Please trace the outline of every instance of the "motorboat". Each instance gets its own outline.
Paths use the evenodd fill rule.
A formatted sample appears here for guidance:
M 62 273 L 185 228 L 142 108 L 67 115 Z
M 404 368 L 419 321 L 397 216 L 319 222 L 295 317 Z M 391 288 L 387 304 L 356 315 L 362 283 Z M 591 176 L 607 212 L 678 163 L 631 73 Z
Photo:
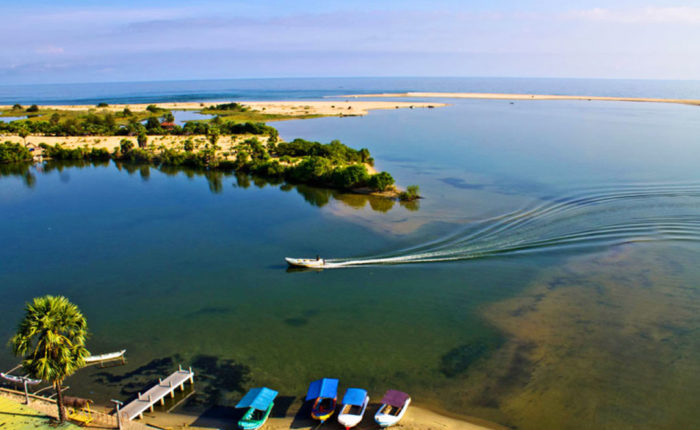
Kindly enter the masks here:
M 245 414 L 238 422 L 238 427 L 243 430 L 254 430 L 262 427 L 268 418 L 274 405 L 274 400 L 279 392 L 265 387 L 251 389 L 241 400 L 236 406 L 236 408 L 248 408 Z
M 341 406 L 338 417 L 338 422 L 346 428 L 346 430 L 357 425 L 361 422 L 369 401 L 370 400 L 366 390 L 357 388 L 348 388 L 343 397 Z
M 322 422 L 326 421 L 334 412 L 337 402 L 337 392 L 339 381 L 338 379 L 325 378 L 311 382 L 305 401 L 313 401 L 311 417 Z
M 325 259 L 318 257 L 315 259 L 293 258 L 286 257 L 285 260 L 289 265 L 294 267 L 317 268 L 323 268 L 327 265 Z
M 381 401 L 382 405 L 376 413 L 375 418 L 376 423 L 383 427 L 388 427 L 397 424 L 404 415 L 411 401 L 411 399 L 409 395 L 403 392 L 395 390 L 388 390 Z

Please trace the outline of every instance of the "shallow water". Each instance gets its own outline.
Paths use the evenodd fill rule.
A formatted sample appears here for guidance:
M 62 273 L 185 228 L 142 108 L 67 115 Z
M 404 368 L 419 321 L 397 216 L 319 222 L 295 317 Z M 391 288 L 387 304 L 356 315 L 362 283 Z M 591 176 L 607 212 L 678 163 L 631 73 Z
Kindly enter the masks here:
M 300 397 L 311 379 L 339 376 L 342 386 L 365 386 L 373 397 L 390 387 L 410 391 L 416 402 L 453 413 L 481 417 L 519 428 L 686 428 L 700 419 L 693 402 L 700 386 L 700 301 L 698 257 L 700 118 L 695 107 L 633 103 L 458 101 L 443 109 L 375 111 L 366 117 L 316 119 L 275 124 L 285 139 L 296 137 L 325 141 L 337 138 L 354 147 L 369 147 L 379 169 L 390 171 L 401 185 L 419 184 L 425 197 L 415 207 L 247 178 L 110 165 L 7 171 L 0 179 L 0 238 L 0 280 L 5 298 L 0 305 L 0 338 L 9 338 L 27 300 L 43 293 L 66 294 L 84 310 L 92 331 L 89 348 L 98 353 L 128 348 L 129 363 L 124 367 L 85 370 L 70 380 L 71 389 L 99 400 L 129 397 L 178 363 L 193 364 L 199 375 L 198 392 L 190 401 L 189 408 L 234 404 L 246 388 L 265 383 L 287 396 Z M 372 264 L 320 272 L 287 272 L 282 257 L 319 255 L 345 262 Z M 0 357 L 4 369 L 16 363 L 6 350 Z

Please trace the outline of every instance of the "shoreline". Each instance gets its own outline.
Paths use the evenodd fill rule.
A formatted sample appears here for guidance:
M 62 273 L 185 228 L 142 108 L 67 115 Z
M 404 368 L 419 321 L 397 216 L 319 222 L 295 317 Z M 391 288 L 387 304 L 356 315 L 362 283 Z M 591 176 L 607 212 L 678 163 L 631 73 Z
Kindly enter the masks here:
M 524 94 L 500 93 L 463 93 L 441 92 L 406 92 L 404 93 L 354 94 L 339 96 L 347 98 L 369 98 L 373 97 L 396 98 L 414 97 L 421 98 L 447 98 L 470 99 L 507 100 L 570 100 L 593 101 L 616 101 L 639 102 L 662 103 L 668 103 L 700 106 L 700 99 L 677 99 L 655 98 L 625 97 L 593 96 L 571 95 Z
M 190 429 L 199 429 L 203 430 L 235 428 L 235 422 L 240 416 L 241 411 L 223 406 L 230 413 L 217 413 L 213 415 L 209 415 L 205 412 L 197 414 L 190 414 L 178 412 L 166 412 L 158 410 L 152 412 L 144 411 L 143 418 L 128 424 L 133 428 L 155 428 L 179 430 Z M 474 422 L 439 413 L 425 407 L 412 404 L 398 426 L 421 430 L 430 430 L 436 428 L 443 428 L 459 430 L 506 430 L 503 426 L 473 417 Z M 318 422 L 305 415 L 300 413 L 299 408 L 293 408 L 294 413 L 287 413 L 283 416 L 271 416 L 265 424 L 265 429 L 276 430 L 317 428 Z M 55 419 L 57 414 L 55 403 L 40 396 L 30 395 L 32 399 L 27 407 Z M 22 404 L 25 398 L 21 391 L 2 388 L 0 392 L 0 396 Z M 378 405 L 371 404 L 363 419 L 363 424 L 357 425 L 357 429 L 375 428 L 367 423 L 373 423 L 373 414 Z M 112 411 L 111 405 L 105 405 L 97 403 L 93 405 L 93 413 L 110 415 Z M 337 422 L 337 413 L 326 423 L 325 427 L 343 429 Z M 109 429 L 109 425 L 95 423 L 89 427 L 95 427 Z
M 463 418 L 458 418 L 436 412 L 425 407 L 412 404 L 407 410 L 406 414 L 397 426 L 418 430 L 431 430 L 437 428 L 460 430 L 504 430 L 507 428 L 500 425 L 475 418 L 473 423 Z M 144 412 L 144 418 L 138 421 L 152 427 L 171 429 L 175 430 L 225 428 L 235 427 L 235 421 L 241 416 L 234 413 L 230 416 L 211 416 L 172 412 Z M 313 429 L 318 427 L 318 421 L 312 419 L 308 416 L 299 414 L 299 409 L 295 408 L 296 413 L 288 413 L 283 417 L 271 415 L 263 427 L 272 430 L 302 429 Z M 373 415 L 379 405 L 369 404 L 361 424 L 354 428 L 359 430 L 364 429 L 375 428 Z M 324 428 L 337 429 L 344 429 L 337 421 L 337 412 L 324 424 Z
M 427 108 L 443 107 L 448 104 L 423 102 L 359 101 L 302 101 L 237 101 L 235 102 L 257 112 L 271 115 L 302 116 L 365 116 L 372 110 Z M 211 108 L 226 101 L 212 102 L 194 102 L 137 103 L 113 104 L 98 108 L 95 104 L 89 105 L 68 104 L 58 105 L 43 104 L 37 106 L 41 109 L 50 109 L 66 111 L 77 111 L 96 110 L 112 112 L 119 112 L 126 108 L 136 112 L 146 111 L 148 106 L 154 106 L 161 109 L 170 110 L 178 110 L 199 111 L 207 108 Z M 0 111 L 4 114 L 13 114 L 12 105 L 0 105 Z M 16 115 L 27 115 L 26 111 L 18 111 Z

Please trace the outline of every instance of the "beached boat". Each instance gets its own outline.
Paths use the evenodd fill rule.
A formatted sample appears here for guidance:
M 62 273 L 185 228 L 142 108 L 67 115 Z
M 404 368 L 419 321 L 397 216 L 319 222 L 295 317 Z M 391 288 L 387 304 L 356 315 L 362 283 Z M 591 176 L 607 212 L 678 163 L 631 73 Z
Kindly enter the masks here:
M 285 261 L 291 266 L 297 267 L 316 268 L 322 268 L 326 266 L 326 263 L 324 259 L 318 257 L 315 259 L 301 259 L 285 257 Z
M 120 351 L 111 353 L 102 354 L 100 355 L 90 356 L 84 359 L 85 363 L 88 364 L 97 363 L 115 360 L 122 359 L 126 351 L 126 349 Z
M 306 400 L 307 401 L 313 400 L 314 401 L 311 413 L 311 417 L 320 421 L 323 422 L 329 418 L 334 413 L 337 401 L 337 391 L 339 380 L 337 379 L 324 378 L 312 382 L 307 393 Z
M 23 384 L 25 381 L 30 385 L 36 385 L 41 383 L 42 381 L 41 380 L 26 378 L 26 377 L 11 375 L 4 373 L 0 373 L 0 377 L 8 381 L 19 384 Z
M 343 396 L 342 403 L 338 417 L 338 422 L 346 428 L 346 430 L 357 425 L 361 422 L 369 401 L 369 397 L 366 390 L 355 388 L 348 388 Z
M 248 410 L 238 422 L 238 428 L 245 430 L 254 430 L 259 428 L 265 423 L 269 416 L 274 405 L 274 400 L 279 392 L 265 387 L 251 389 L 241 400 L 236 406 L 236 408 L 248 408 Z
M 382 405 L 381 406 L 375 415 L 375 421 L 382 427 L 387 427 L 395 424 L 399 422 L 405 413 L 411 401 L 411 399 L 409 395 L 403 392 L 395 390 L 388 390 L 381 401 Z

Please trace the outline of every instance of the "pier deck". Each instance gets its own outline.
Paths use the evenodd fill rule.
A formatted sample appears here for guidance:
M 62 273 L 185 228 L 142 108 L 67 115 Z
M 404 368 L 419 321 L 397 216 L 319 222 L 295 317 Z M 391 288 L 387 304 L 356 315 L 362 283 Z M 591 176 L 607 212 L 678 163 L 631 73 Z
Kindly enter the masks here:
M 138 398 L 121 408 L 121 415 L 129 420 L 141 418 L 143 413 L 147 410 L 153 410 L 154 405 L 158 402 L 164 405 L 164 400 L 167 395 L 174 397 L 174 393 L 177 388 L 184 390 L 184 384 L 188 381 L 193 384 L 194 373 L 191 368 L 187 369 L 178 368 L 180 369 L 163 380 L 159 379 L 159 383 L 148 390 L 143 394 L 139 393 Z

